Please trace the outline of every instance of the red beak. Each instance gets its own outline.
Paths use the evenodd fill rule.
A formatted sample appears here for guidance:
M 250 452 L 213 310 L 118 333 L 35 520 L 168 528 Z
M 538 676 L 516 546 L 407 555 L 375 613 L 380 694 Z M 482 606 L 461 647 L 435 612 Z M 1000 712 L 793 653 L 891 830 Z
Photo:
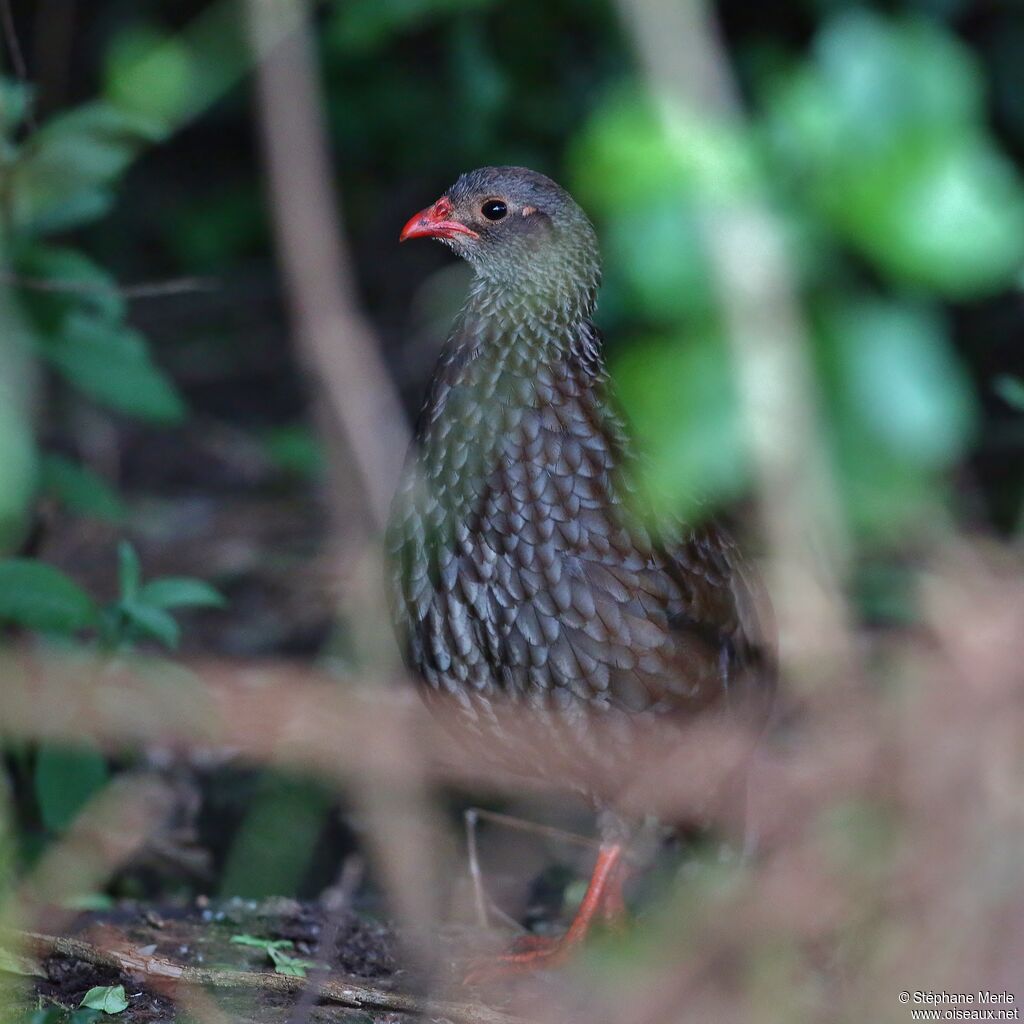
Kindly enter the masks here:
M 450 238 L 460 235 L 466 235 L 473 238 L 480 238 L 477 233 L 457 220 L 449 219 L 453 210 L 450 200 L 446 197 L 442 197 L 431 206 L 414 215 L 405 225 L 398 241 L 403 242 L 409 239 L 421 237 Z

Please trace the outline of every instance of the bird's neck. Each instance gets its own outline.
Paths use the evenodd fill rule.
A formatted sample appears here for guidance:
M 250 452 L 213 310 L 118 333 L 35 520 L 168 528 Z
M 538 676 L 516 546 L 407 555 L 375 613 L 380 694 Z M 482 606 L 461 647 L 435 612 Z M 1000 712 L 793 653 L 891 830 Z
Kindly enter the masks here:
M 575 326 L 592 318 L 596 302 L 599 274 L 596 267 L 558 264 L 552 267 L 546 260 L 519 266 L 511 280 L 478 272 L 472 281 L 464 312 L 472 316 L 493 320 L 498 326 L 513 330 L 546 327 L 555 332 L 570 332 Z
M 484 278 L 475 279 L 449 343 L 456 350 L 458 371 L 450 383 L 470 388 L 475 398 L 493 407 L 534 405 L 546 399 L 535 387 L 552 367 L 579 377 L 583 387 L 596 372 L 603 372 L 602 358 L 590 318 L 594 307 L 593 296 L 578 286 L 569 288 L 556 279 L 528 288 L 496 288 Z
M 543 454 L 533 450 L 544 431 L 559 435 L 568 422 L 618 438 L 619 430 L 608 396 L 608 382 L 596 330 L 584 314 L 567 318 L 550 308 L 539 312 L 531 303 L 498 302 L 474 289 L 442 352 L 417 425 L 410 467 L 397 497 L 390 543 L 399 547 L 412 537 L 431 558 L 454 545 L 458 531 L 471 521 L 499 471 L 529 458 L 544 472 Z
M 569 400 L 589 406 L 599 421 L 606 399 L 607 378 L 596 331 L 582 308 L 567 315 L 566 307 L 539 304 L 535 296 L 523 297 L 474 286 L 440 358 L 416 432 L 421 461 L 429 476 L 448 482 L 449 497 L 460 503 L 455 494 L 474 491 L 474 477 L 489 470 L 499 451 L 505 451 L 526 416 Z

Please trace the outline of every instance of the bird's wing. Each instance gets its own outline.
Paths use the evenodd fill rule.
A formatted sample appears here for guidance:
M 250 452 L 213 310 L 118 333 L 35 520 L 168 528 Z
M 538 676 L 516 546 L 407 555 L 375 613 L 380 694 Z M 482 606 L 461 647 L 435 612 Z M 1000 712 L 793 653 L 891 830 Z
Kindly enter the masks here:
M 763 636 L 768 635 L 757 610 L 755 575 L 742 566 L 733 542 L 716 526 L 685 530 L 675 524 L 656 539 L 638 514 L 631 478 L 637 461 L 623 423 L 608 398 L 602 371 L 593 372 L 583 388 L 577 378 L 589 368 L 549 373 L 543 402 L 537 412 L 524 412 L 505 439 L 501 462 L 487 481 L 471 533 L 479 549 L 470 552 L 467 567 L 488 563 L 487 602 L 477 600 L 474 618 L 479 642 L 502 689 L 512 697 L 538 703 L 584 704 L 633 712 L 686 713 L 720 701 L 753 676 L 762 659 Z M 596 332 L 580 350 L 581 361 L 596 351 Z

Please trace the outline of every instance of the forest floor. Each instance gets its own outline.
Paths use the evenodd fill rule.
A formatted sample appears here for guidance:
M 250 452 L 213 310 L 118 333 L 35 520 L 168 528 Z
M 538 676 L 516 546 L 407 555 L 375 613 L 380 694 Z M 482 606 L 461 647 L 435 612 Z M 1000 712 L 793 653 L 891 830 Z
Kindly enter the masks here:
M 333 1021 L 342 1024 L 393 1024 L 424 1012 L 434 1018 L 476 1024 L 496 1024 L 510 1018 L 473 1002 L 442 1003 L 409 994 L 425 987 L 422 979 L 399 967 L 402 955 L 394 928 L 348 909 L 329 916 L 321 906 L 283 898 L 259 902 L 234 899 L 215 904 L 203 900 L 158 911 L 149 905 L 128 904 L 111 911 L 84 914 L 61 938 L 29 934 L 17 956 L 23 973 L 36 975 L 30 990 L 22 989 L 16 1000 L 31 1009 L 55 1007 L 76 1010 L 92 988 L 122 985 L 129 1007 L 115 1017 L 124 1024 L 152 1024 L 184 1020 L 183 1006 L 196 1010 L 215 1008 L 226 1019 L 244 1024 L 284 1024 L 289 1021 Z M 454 949 L 465 948 L 466 928 L 435 936 L 436 975 L 452 975 Z M 272 967 L 268 945 L 285 954 L 276 972 Z M 298 962 L 302 980 L 281 972 Z M 324 938 L 333 948 L 324 956 Z

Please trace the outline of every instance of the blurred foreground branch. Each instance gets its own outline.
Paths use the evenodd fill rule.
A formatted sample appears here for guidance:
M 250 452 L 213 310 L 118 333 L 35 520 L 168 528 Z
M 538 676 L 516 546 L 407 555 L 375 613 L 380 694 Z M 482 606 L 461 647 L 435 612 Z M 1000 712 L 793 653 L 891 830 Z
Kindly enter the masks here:
M 274 220 L 300 348 L 311 373 L 321 383 L 332 420 L 353 456 L 374 524 L 380 528 L 386 519 L 408 442 L 403 412 L 379 356 L 371 329 L 359 309 L 350 263 L 340 238 L 338 209 L 331 190 L 332 175 L 323 128 L 322 104 L 304 4 L 282 0 L 249 0 L 251 31 L 256 52 L 265 54 L 256 67 L 260 119 Z
M 307 366 L 321 386 L 330 414 L 327 437 L 335 509 L 342 507 L 338 497 L 352 489 L 340 450 L 342 443 L 352 455 L 374 529 L 383 529 L 408 444 L 404 414 L 378 353 L 375 339 L 359 307 L 353 274 L 341 236 L 323 120 L 323 107 L 305 3 L 282 0 L 248 0 L 253 50 L 263 55 L 256 72 L 260 120 L 275 223 L 299 343 Z M 381 718 L 365 734 L 406 768 L 407 785 L 397 794 L 377 793 L 372 779 L 353 793 L 368 823 L 367 840 L 387 878 L 390 897 L 411 932 L 421 937 L 423 960 L 431 954 L 426 938 L 440 908 L 434 905 L 439 890 L 436 852 L 442 835 L 424 790 L 418 735 L 396 718 Z M 355 642 L 380 677 L 397 673 L 397 651 L 389 631 L 376 544 L 362 550 L 348 581 L 347 600 Z
M 839 588 L 847 549 L 824 448 L 805 327 L 778 226 L 757 193 L 721 183 L 721 193 L 708 196 L 702 211 L 704 240 L 715 272 L 717 293 L 732 348 L 746 424 L 746 436 L 757 480 L 762 528 L 769 547 L 769 588 L 778 614 L 783 661 L 802 678 L 827 666 L 842 666 L 850 657 L 844 602 Z M 741 116 L 725 53 L 705 2 L 677 3 L 660 0 L 619 0 L 623 16 L 633 34 L 668 141 L 687 151 L 681 135 L 689 131 L 717 134 L 733 132 Z

